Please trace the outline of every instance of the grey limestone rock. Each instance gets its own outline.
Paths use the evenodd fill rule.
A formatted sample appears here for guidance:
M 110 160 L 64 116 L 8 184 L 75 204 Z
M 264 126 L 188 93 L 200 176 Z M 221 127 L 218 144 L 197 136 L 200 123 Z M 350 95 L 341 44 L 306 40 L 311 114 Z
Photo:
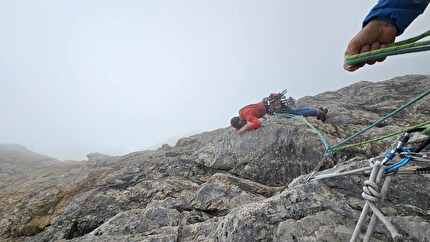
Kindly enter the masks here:
M 175 146 L 164 145 L 157 150 L 136 152 L 122 156 L 110 156 L 97 153 L 88 154 L 88 161 L 64 162 L 38 154 L 16 145 L 0 145 L 0 240 L 7 241 L 183 241 L 349 241 L 364 205 L 361 195 L 363 183 L 369 176 L 362 174 L 303 182 L 325 154 L 325 146 L 315 131 L 302 122 L 279 115 L 262 118 L 263 127 L 237 136 L 230 126 L 180 139 Z M 408 75 L 378 82 L 362 81 L 341 89 L 299 99 L 295 103 L 296 107 L 324 107 L 329 109 L 327 121 L 323 123 L 312 117 L 305 119 L 322 134 L 328 144 L 333 145 L 368 126 L 429 89 L 430 76 Z M 426 174 L 415 175 L 395 174 L 389 192 L 381 210 L 403 236 L 404 241 L 430 241 L 430 176 Z M 398 135 L 377 142 L 338 151 L 324 162 L 318 174 L 328 174 L 368 166 L 370 158 L 379 159 L 396 144 Z M 366 140 L 400 130 L 415 124 L 430 120 L 430 98 L 426 97 L 361 135 L 357 141 Z M 379 221 L 374 230 L 372 241 L 392 241 L 389 231 Z M 409 143 L 416 145 L 423 138 L 415 134 Z M 359 239 L 363 239 L 364 227 Z

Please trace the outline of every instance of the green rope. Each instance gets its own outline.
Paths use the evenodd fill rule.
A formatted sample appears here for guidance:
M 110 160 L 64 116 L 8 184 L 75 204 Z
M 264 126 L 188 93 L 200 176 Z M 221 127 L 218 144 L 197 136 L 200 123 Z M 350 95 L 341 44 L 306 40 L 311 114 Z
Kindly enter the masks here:
M 360 131 L 349 137 L 343 141 L 333 146 L 329 147 L 329 150 L 332 150 L 340 146 L 356 137 L 361 134 L 377 125 L 392 116 L 421 99 L 429 94 L 430 94 L 430 89 L 428 90 L 402 106 L 396 110 L 390 113 L 384 117 L 377 121 L 371 125 L 365 128 Z
M 329 149 L 329 146 L 327 142 L 321 133 L 310 123 L 302 116 L 295 115 L 291 114 L 280 114 L 278 115 L 289 117 L 287 118 L 292 118 L 301 121 L 305 123 L 312 129 L 316 132 L 326 149 L 326 150 Z
M 427 125 L 430 125 L 430 121 L 428 121 L 426 122 L 412 126 L 408 128 L 398 131 L 382 136 L 368 140 L 352 144 L 342 146 L 335 148 L 328 148 L 332 151 L 336 151 L 348 148 L 351 148 L 366 144 L 371 143 L 378 141 L 383 140 L 390 137 L 406 132 L 413 129 Z
M 429 30 L 425 32 L 424 33 L 414 37 L 409 38 L 405 40 L 394 43 L 388 44 L 387 47 L 398 45 L 403 45 L 408 43 L 412 43 L 417 41 L 428 36 L 430 36 L 430 30 Z
M 422 133 L 426 135 L 430 136 L 430 125 L 427 125 L 423 128 L 426 128 Z
M 387 47 L 376 50 L 371 51 L 349 56 L 345 56 L 345 65 L 351 65 L 368 61 L 369 60 L 374 60 L 394 55 L 409 53 L 424 51 L 430 50 L 430 40 L 416 42 L 416 41 L 425 37 L 430 36 L 430 30 L 422 34 L 405 40 L 387 45 Z
M 324 145 L 326 149 L 324 154 L 322 158 L 314 169 L 311 173 L 305 180 L 307 182 L 311 179 L 320 168 L 322 164 L 327 158 L 329 154 L 335 151 L 344 149 L 358 146 L 374 142 L 385 139 L 392 136 L 420 127 L 430 128 L 430 121 L 415 125 L 405 129 L 395 132 L 391 133 L 387 135 L 376 138 L 369 140 L 353 144 L 343 146 L 335 148 L 329 146 L 327 142 L 320 132 L 310 123 L 302 116 L 295 115 L 291 114 L 279 114 L 279 115 L 298 120 L 304 122 L 316 132 Z
M 373 142 L 387 138 L 414 128 L 430 124 L 430 121 L 425 122 L 408 128 L 404 130 L 398 131 L 382 137 L 369 140 L 354 144 L 342 146 L 342 145 L 375 126 L 409 106 L 426 96 L 430 93 L 430 89 L 418 96 L 394 111 L 382 118 L 366 128 L 365 128 L 351 136 L 339 143 L 333 146 L 329 146 L 324 138 L 320 132 L 311 124 L 307 121 L 304 117 L 290 114 L 281 114 L 281 115 L 303 121 L 317 133 L 326 148 L 325 152 L 323 157 L 317 165 L 314 170 L 308 177 L 305 182 L 308 182 L 320 168 L 322 164 L 327 158 L 328 155 L 336 150 L 339 150 L 360 145 Z

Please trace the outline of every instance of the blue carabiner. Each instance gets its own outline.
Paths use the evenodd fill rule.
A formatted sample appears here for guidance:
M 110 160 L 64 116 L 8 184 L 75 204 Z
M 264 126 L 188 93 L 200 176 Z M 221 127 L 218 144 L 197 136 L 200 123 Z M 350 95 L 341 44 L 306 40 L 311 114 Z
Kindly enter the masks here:
M 402 160 L 388 167 L 384 170 L 384 174 L 386 174 L 394 171 L 408 163 L 411 157 L 411 155 L 406 155 Z M 409 153 L 409 150 L 405 147 L 403 147 L 402 150 L 404 152 Z

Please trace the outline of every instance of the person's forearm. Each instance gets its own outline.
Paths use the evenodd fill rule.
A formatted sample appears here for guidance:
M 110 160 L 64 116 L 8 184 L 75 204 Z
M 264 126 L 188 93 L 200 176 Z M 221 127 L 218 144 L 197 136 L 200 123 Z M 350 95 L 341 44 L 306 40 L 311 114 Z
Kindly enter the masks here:
M 249 124 L 250 125 L 245 126 L 246 128 L 246 130 L 250 130 L 259 128 L 261 125 L 260 121 L 256 120 L 258 121 L 254 121 Z
M 367 25 L 371 20 L 376 19 L 382 20 L 386 22 L 390 23 L 396 26 L 397 30 L 397 35 L 401 35 L 404 31 L 418 16 L 424 12 L 430 1 L 430 0 L 379 0 L 377 4 L 373 7 L 363 22 L 363 27 Z

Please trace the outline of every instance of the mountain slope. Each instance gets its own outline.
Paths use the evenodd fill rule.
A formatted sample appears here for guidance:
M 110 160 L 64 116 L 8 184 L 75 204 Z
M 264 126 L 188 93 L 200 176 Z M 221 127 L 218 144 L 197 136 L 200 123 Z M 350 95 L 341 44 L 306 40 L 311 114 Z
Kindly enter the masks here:
M 175 146 L 164 145 L 157 150 L 137 152 L 123 156 L 113 157 L 95 154 L 89 155 L 89 161 L 70 164 L 61 164 L 53 173 L 28 179 L 22 178 L 22 185 L 2 184 L 8 192 L 1 192 L 0 229 L 3 240 L 18 241 L 206 241 L 340 241 L 349 240 L 364 204 L 361 194 L 365 175 L 357 175 L 303 183 L 303 178 L 313 170 L 324 154 L 326 148 L 314 131 L 303 123 L 280 115 L 262 118 L 263 127 L 237 136 L 229 127 L 180 139 Z M 410 75 L 375 83 L 363 81 L 339 90 L 297 100 L 296 107 L 329 107 L 329 116 L 326 122 L 322 123 L 314 118 L 307 118 L 325 138 L 329 144 L 334 145 L 389 113 L 430 88 L 430 76 Z M 429 175 L 395 175 L 382 210 L 405 237 L 405 241 L 427 241 L 430 236 L 430 196 Z M 398 135 L 378 142 L 340 151 L 324 162 L 323 167 L 325 173 L 367 166 L 369 158 L 382 156 L 397 143 Z M 394 132 L 418 123 L 430 120 L 430 98 L 426 97 L 365 133 L 358 140 L 364 140 Z M 389 231 L 379 222 L 373 236 L 374 241 L 388 241 L 391 237 Z M 418 142 L 421 136 L 415 134 L 410 143 Z

